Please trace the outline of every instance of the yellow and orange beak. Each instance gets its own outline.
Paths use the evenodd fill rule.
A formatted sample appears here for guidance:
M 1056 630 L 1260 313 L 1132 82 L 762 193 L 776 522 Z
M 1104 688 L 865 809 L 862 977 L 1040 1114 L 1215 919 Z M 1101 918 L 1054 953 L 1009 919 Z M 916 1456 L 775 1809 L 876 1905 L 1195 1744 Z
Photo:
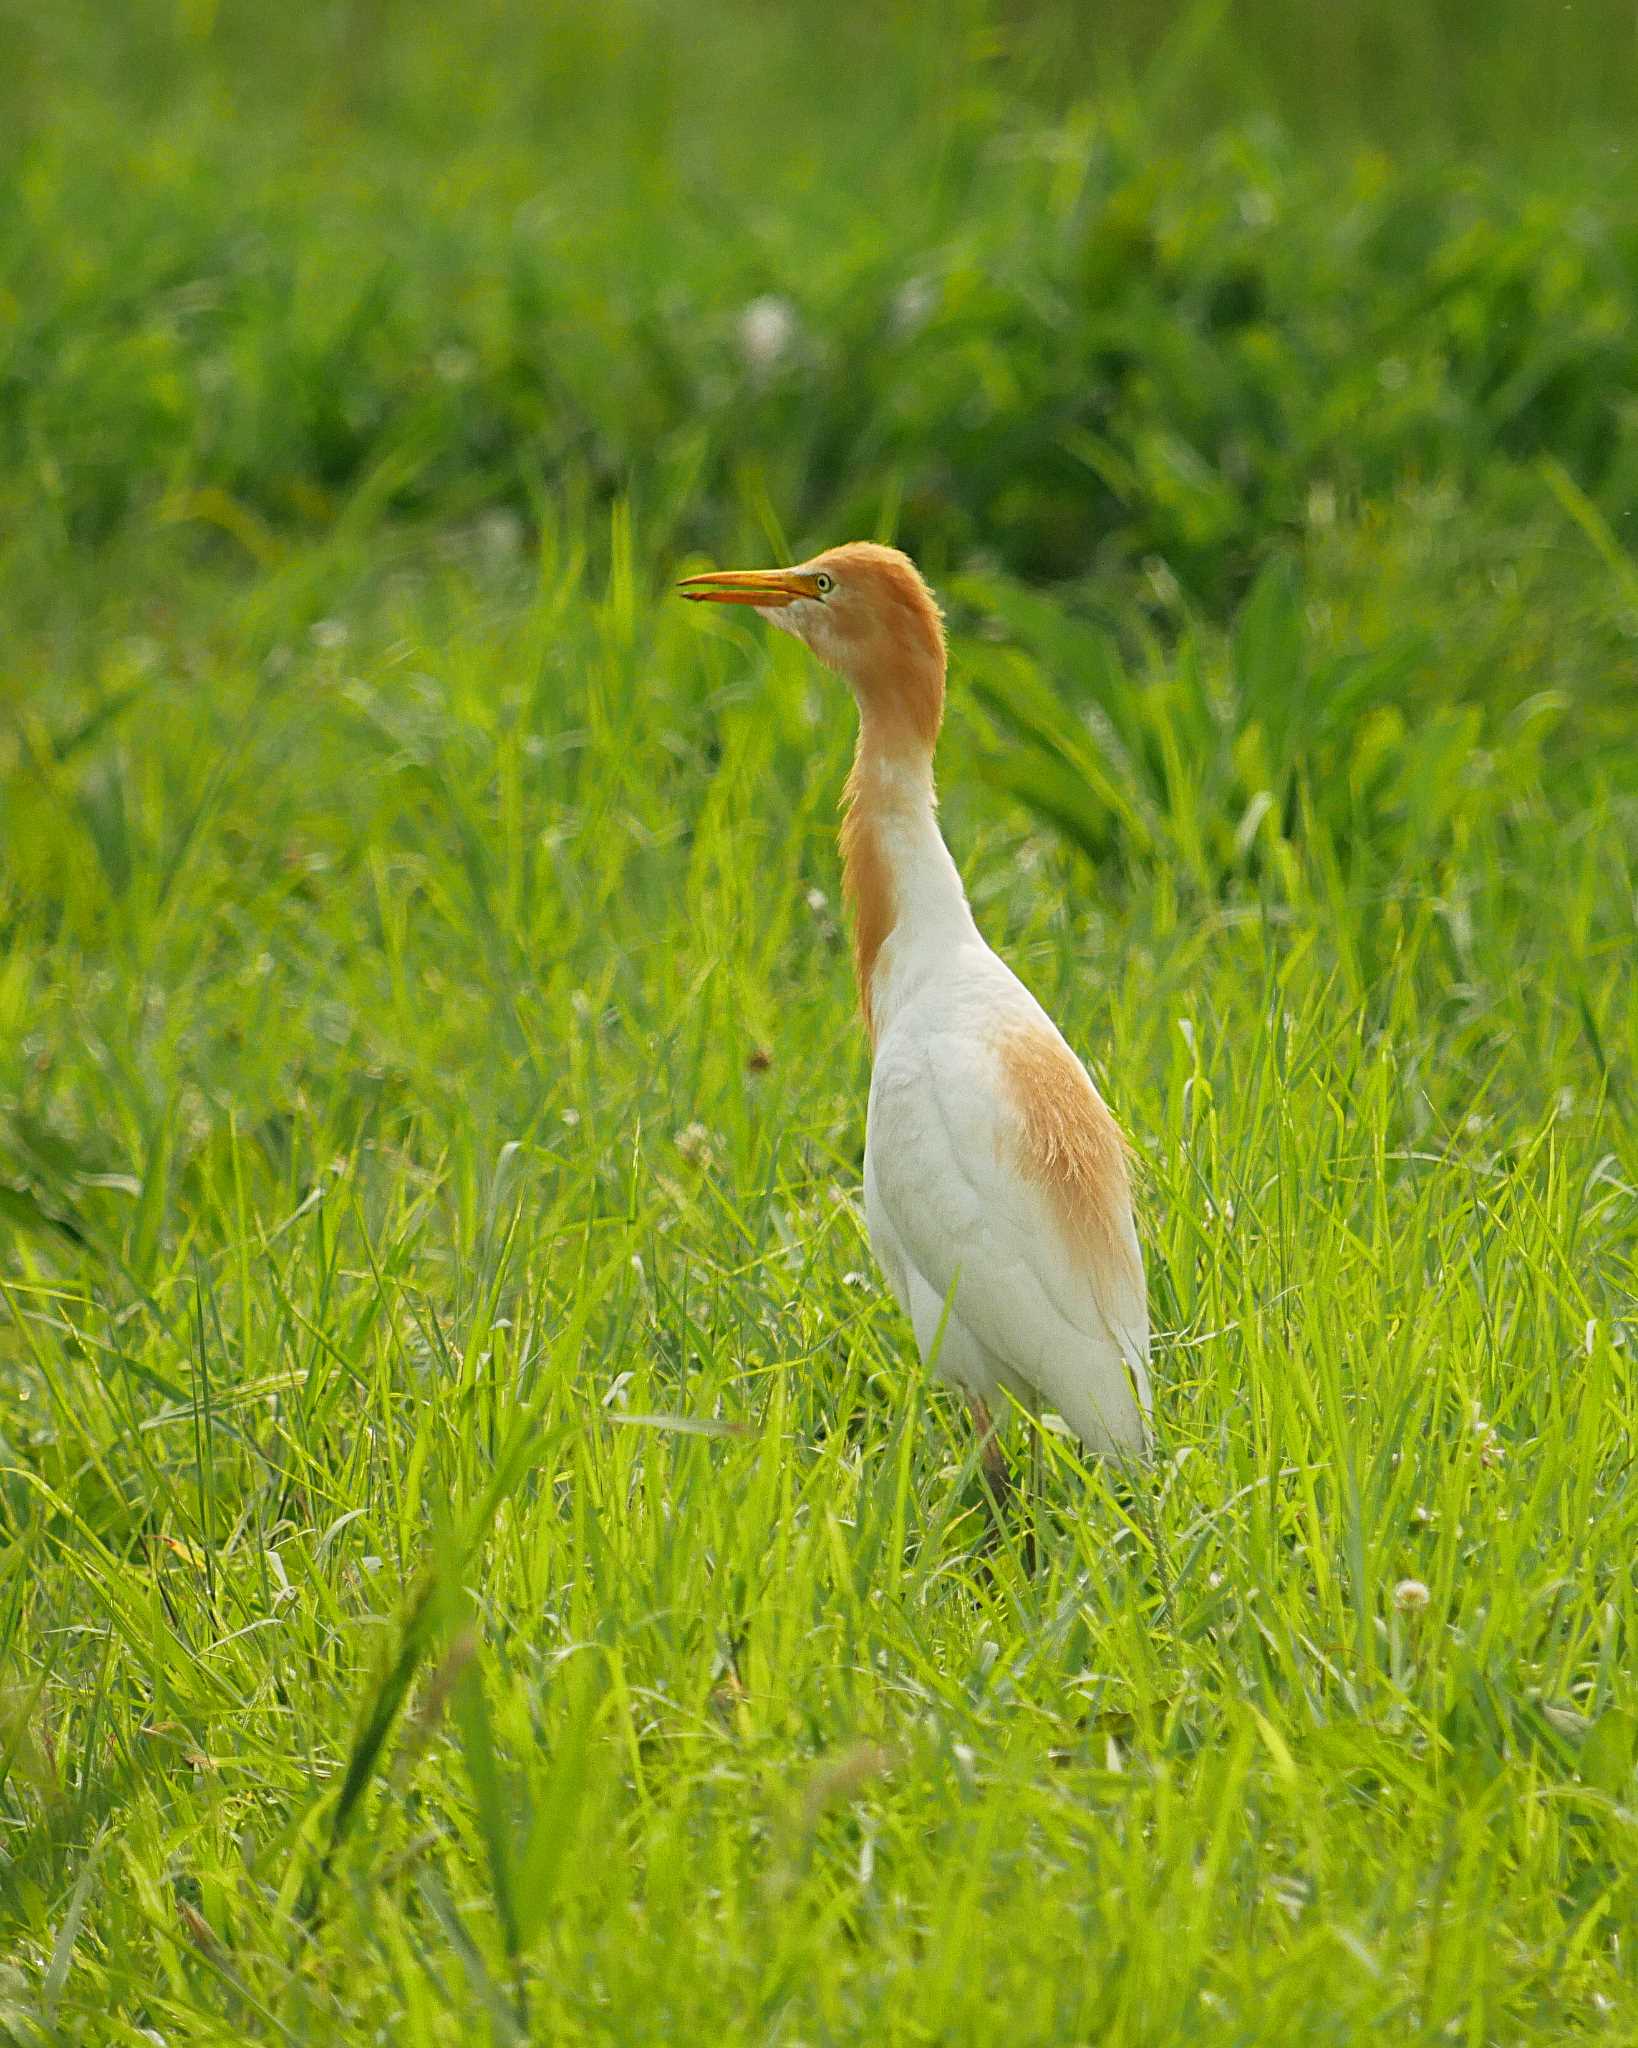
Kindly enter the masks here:
M 682 579 L 677 586 L 678 593 L 689 601 L 749 605 L 764 609 L 782 608 L 800 600 L 820 596 L 817 576 L 793 569 L 772 570 L 741 570 L 708 572 Z

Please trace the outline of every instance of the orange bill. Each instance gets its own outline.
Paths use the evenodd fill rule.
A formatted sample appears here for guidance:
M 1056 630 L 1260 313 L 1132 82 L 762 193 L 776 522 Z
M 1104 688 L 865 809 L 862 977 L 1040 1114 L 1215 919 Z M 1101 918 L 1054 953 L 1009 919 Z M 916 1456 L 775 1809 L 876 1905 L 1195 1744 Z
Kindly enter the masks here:
M 799 600 L 820 595 L 816 576 L 794 569 L 770 570 L 728 570 L 708 572 L 682 579 L 677 586 L 679 594 L 690 601 L 748 605 L 766 609 L 781 608 Z

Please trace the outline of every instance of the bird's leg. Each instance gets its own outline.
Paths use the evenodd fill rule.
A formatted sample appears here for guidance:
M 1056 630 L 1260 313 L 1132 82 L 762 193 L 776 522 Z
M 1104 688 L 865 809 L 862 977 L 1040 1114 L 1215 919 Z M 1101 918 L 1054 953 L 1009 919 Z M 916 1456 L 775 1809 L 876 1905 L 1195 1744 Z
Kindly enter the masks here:
M 966 1399 L 979 1441 L 981 1465 L 992 1505 L 993 1533 L 998 1536 L 1019 1492 L 1000 1442 L 999 1434 L 988 1407 L 981 1397 L 969 1394 Z M 1022 1555 L 1025 1571 L 1033 1576 L 1037 1560 L 1036 1533 L 1032 1501 L 1030 1517 L 1023 1531 Z M 1035 1497 L 1039 1499 L 1040 1461 L 1038 1437 L 1034 1453 Z
M 1013 1482 L 1007 1460 L 1001 1445 L 994 1421 L 984 1400 L 976 1394 L 968 1394 L 967 1404 L 979 1442 L 981 1465 L 998 1522 L 1010 1505 L 1013 1492 Z

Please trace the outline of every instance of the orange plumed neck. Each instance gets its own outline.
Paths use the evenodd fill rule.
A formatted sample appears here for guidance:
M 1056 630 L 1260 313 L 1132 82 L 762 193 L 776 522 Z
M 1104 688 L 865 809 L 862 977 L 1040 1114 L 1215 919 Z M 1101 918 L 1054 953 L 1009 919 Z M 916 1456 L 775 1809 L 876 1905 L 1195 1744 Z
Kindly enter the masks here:
M 877 1035 L 873 989 L 878 958 L 902 913 L 895 847 L 920 822 L 935 832 L 934 753 L 943 704 L 943 666 L 940 658 L 934 694 L 927 676 L 897 687 L 883 680 L 853 682 L 860 706 L 858 742 L 844 794 L 840 841 L 844 897 L 851 917 L 855 973 L 862 1013 L 873 1045 Z
M 822 661 L 846 678 L 860 711 L 858 746 L 846 790 L 841 837 L 844 891 L 852 917 L 856 974 L 865 1020 L 874 1043 L 876 1032 L 874 981 L 878 957 L 913 897 L 912 879 L 919 858 L 929 857 L 929 840 L 949 866 L 934 820 L 932 763 L 944 709 L 946 650 L 940 607 L 912 561 L 899 550 L 872 542 L 848 542 L 804 564 L 802 573 L 825 578 L 826 603 L 798 630 Z

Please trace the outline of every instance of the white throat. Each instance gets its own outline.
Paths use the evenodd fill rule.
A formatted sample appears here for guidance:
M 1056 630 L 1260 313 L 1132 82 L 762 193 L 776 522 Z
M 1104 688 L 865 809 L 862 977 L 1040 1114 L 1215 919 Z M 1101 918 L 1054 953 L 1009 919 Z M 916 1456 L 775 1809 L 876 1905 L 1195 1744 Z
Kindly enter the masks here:
M 878 756 L 862 745 L 850 792 L 858 827 L 874 839 L 890 897 L 892 921 L 869 971 L 869 1005 L 874 1033 L 879 1038 L 903 1003 L 977 934 L 958 871 L 939 828 L 931 760 Z

